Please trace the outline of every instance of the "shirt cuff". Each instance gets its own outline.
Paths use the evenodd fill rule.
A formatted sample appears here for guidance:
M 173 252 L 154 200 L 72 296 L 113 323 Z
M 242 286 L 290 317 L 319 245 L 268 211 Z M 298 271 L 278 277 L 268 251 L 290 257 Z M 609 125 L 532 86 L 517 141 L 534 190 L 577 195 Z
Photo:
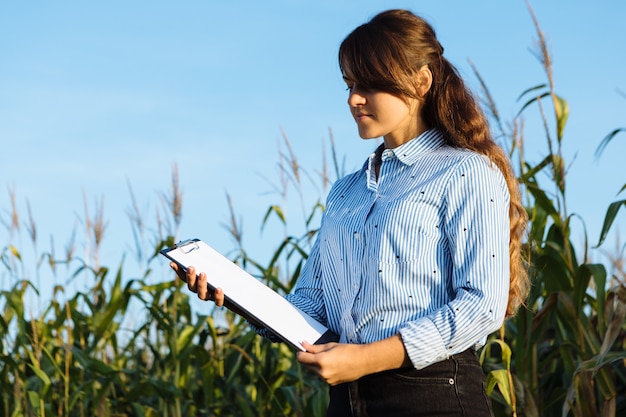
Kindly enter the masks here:
M 421 369 L 440 361 L 448 359 L 450 355 L 437 329 L 431 320 L 427 318 L 422 318 L 412 322 L 411 325 L 400 330 L 400 335 L 404 344 L 407 354 L 413 365 L 416 369 Z

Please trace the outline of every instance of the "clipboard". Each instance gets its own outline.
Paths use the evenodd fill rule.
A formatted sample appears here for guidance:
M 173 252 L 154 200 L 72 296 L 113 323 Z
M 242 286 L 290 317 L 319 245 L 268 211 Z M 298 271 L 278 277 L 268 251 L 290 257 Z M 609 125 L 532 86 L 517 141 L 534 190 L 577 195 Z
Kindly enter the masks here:
M 171 247 L 160 250 L 161 254 L 185 270 L 192 265 L 198 273 L 205 272 L 207 276 L 208 285 L 211 290 L 222 288 L 227 301 L 239 310 L 244 318 L 258 323 L 267 328 L 279 338 L 293 347 L 301 351 L 305 351 L 302 342 L 306 341 L 312 344 L 319 344 L 338 340 L 337 336 L 325 326 L 293 305 L 282 296 L 201 240 L 197 239 L 189 239 L 178 243 Z

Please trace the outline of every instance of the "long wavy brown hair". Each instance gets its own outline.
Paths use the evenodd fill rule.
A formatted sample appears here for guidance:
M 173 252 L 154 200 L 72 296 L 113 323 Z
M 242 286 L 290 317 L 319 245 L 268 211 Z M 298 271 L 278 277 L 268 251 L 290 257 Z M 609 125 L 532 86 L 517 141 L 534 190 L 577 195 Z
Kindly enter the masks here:
M 339 50 L 339 64 L 343 75 L 365 88 L 386 92 L 405 98 L 418 98 L 417 91 L 419 80 L 418 71 L 426 65 L 432 73 L 432 85 L 424 100 L 421 116 L 429 127 L 435 127 L 442 131 L 446 141 L 450 146 L 466 148 L 487 156 L 501 171 L 507 183 L 511 198 L 509 211 L 510 223 L 510 286 L 506 316 L 512 316 L 524 302 L 529 290 L 529 281 L 522 253 L 522 242 L 527 227 L 528 216 L 522 204 L 519 185 L 508 157 L 502 148 L 495 143 L 486 118 L 476 99 L 467 87 L 456 69 L 443 55 L 444 49 L 440 44 L 432 27 L 422 18 L 406 10 L 388 10 L 377 15 L 368 22 L 358 27 L 344 39 Z

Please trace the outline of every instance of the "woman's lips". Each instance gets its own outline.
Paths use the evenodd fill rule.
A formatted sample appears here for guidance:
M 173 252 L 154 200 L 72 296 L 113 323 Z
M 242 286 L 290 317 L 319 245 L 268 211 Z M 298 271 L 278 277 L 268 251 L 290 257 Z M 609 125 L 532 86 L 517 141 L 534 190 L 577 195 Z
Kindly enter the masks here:
M 371 115 L 366 113 L 356 113 L 355 116 L 355 120 L 358 122 L 364 119 L 364 118 L 368 118 L 372 116 Z

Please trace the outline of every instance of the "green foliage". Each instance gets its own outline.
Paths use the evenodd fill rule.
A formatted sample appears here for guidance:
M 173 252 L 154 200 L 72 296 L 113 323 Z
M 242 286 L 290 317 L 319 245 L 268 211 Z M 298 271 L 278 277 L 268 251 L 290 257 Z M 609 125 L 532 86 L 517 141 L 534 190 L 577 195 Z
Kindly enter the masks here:
M 565 195 L 567 187 L 564 159 L 560 148 L 567 139 L 564 133 L 569 113 L 567 101 L 554 91 L 551 63 L 544 37 L 535 18 L 539 44 L 538 56 L 549 82 L 526 90 L 520 98 L 526 98 L 518 117 L 534 106 L 538 107 L 547 143 L 547 155 L 536 165 L 524 160 L 521 151 L 517 154 L 520 172 L 520 183 L 525 191 L 530 221 L 526 249 L 532 288 L 525 308 L 505 323 L 498 336 L 493 335 L 482 353 L 497 416 L 521 415 L 528 416 L 613 416 L 626 414 L 626 342 L 625 338 L 626 288 L 624 281 L 623 252 L 612 261 L 616 275 L 611 276 L 603 264 L 591 262 L 587 259 L 588 243 L 583 244 L 584 257 L 579 258 L 571 239 L 571 216 L 567 212 Z M 600 244 L 604 241 L 623 201 L 616 201 L 609 206 L 600 238 Z M 524 139 L 517 130 L 500 133 L 511 141 L 510 149 L 520 149 Z M 552 104 L 553 124 L 550 119 L 545 100 Z M 550 179 L 547 185 L 541 185 L 540 174 Z M 602 146 L 618 132 L 614 131 L 603 141 Z M 494 342 L 500 347 L 499 352 L 493 353 Z M 520 125 L 516 117 L 511 126 Z M 496 119 L 498 127 L 504 124 Z M 491 114 L 498 115 L 493 108 Z
M 89 292 L 76 294 L 63 303 L 56 300 L 62 289 L 58 288 L 48 307 L 37 317 L 29 317 L 24 295 L 31 286 L 27 281 L 17 281 L 13 288 L 0 292 L 1 314 L 0 416 L 82 416 L 157 415 L 161 416 L 218 415 L 268 416 L 273 415 L 318 415 L 325 407 L 327 395 L 324 385 L 298 366 L 292 350 L 285 345 L 275 345 L 256 336 L 246 324 L 229 312 L 222 312 L 226 327 L 217 326 L 214 317 L 192 313 L 186 288 L 173 281 L 151 284 L 141 280 L 124 281 L 122 266 L 111 281 L 105 268 L 94 270 L 81 266 L 94 278 L 94 284 Z M 121 326 L 128 319 L 132 320 L 128 329 Z

